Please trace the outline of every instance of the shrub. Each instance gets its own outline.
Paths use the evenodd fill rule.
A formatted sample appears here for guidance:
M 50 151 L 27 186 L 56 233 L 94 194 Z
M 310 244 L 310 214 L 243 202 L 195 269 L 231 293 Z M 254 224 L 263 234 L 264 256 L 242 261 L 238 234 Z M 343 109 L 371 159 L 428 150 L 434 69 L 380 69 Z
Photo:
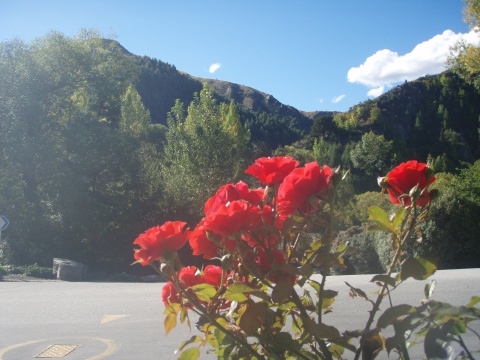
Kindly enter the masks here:
M 29 265 L 24 267 L 23 275 L 24 273 L 24 275 L 33 277 L 49 279 L 53 278 L 53 275 L 52 268 L 47 267 L 43 267 L 36 264 L 32 264 L 34 265 Z
M 355 254 L 345 257 L 345 261 L 346 269 L 340 273 L 344 274 L 369 274 L 385 272 L 386 265 L 383 264 L 377 251 L 376 238 L 375 240 L 374 234 L 365 232 L 362 227 L 354 226 L 340 233 L 335 241 L 335 246 L 348 243 L 351 246 L 355 248 Z
M 24 268 L 19 266 L 13 265 L 5 265 L 4 264 L 3 269 L 6 270 L 7 274 L 12 275 L 19 274 L 23 274 L 24 272 Z

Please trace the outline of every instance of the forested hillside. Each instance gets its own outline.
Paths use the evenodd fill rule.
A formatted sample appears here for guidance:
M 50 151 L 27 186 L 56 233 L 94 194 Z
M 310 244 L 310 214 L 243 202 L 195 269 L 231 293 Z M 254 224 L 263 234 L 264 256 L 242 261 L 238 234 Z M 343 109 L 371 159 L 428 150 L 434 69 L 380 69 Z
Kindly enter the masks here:
M 236 84 L 194 78 L 159 60 L 132 55 L 115 41 L 106 41 L 93 32 L 81 32 L 78 36 L 68 37 L 58 33 L 51 33 L 30 43 L 14 40 L 0 43 L 0 211 L 11 223 L 0 240 L 0 265 L 51 264 L 53 257 L 71 258 L 101 271 L 129 271 L 132 260 L 132 240 L 146 228 L 174 219 L 186 221 L 193 225 L 200 219 L 204 202 L 221 184 L 250 180 L 242 172 L 256 157 L 287 153 L 303 162 L 314 161 L 340 167 L 348 173 L 338 196 L 338 241 L 349 238 L 371 254 L 381 254 L 381 249 L 363 231 L 365 207 L 377 196 L 376 175 L 385 175 L 394 164 L 410 159 L 433 162 L 443 188 L 442 207 L 433 209 L 441 221 L 429 223 L 425 245 L 414 251 L 433 251 L 432 238 L 442 236 L 442 251 L 451 255 L 445 266 L 479 266 L 480 251 L 473 241 L 480 232 L 478 225 L 479 132 L 480 98 L 478 91 L 450 72 L 406 83 L 377 98 L 358 105 L 344 113 L 319 113 L 315 118 L 278 102 L 273 96 Z M 458 254 L 447 251 L 452 241 L 457 241 Z M 472 226 L 469 231 L 454 232 Z M 469 249 L 469 257 L 460 255 Z
M 412 158 L 433 163 L 437 172 L 454 172 L 480 157 L 480 137 L 479 133 L 480 93 L 472 86 L 467 84 L 453 73 L 448 71 L 439 75 L 424 77 L 401 85 L 375 99 L 356 105 L 347 112 L 320 116 L 316 118 L 309 134 L 305 139 L 294 145 L 293 149 L 307 151 L 311 159 L 335 166 L 339 165 L 352 171 L 354 175 L 361 178 L 357 183 L 361 191 L 366 176 L 374 176 L 382 174 L 395 163 Z M 288 148 L 280 151 L 289 152 Z

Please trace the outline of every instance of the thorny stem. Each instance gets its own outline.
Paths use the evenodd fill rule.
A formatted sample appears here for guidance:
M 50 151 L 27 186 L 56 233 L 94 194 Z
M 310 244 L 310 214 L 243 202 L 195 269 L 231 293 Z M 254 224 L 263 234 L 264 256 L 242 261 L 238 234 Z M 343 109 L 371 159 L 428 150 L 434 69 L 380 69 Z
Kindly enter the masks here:
M 321 324 L 322 322 L 322 309 L 323 301 L 324 289 L 326 281 L 326 275 L 322 273 L 322 280 L 320 288 L 319 298 L 319 302 L 318 304 L 319 308 L 318 315 L 318 324 Z
M 477 337 L 478 338 L 480 339 L 480 334 L 478 333 L 472 328 L 467 325 L 466 324 L 466 328 L 475 334 Z
M 401 355 L 401 359 L 404 360 L 410 360 L 409 354 L 404 340 L 400 343 Z
M 458 342 L 464 350 L 466 353 L 469 359 L 474 360 L 474 358 L 473 356 L 468 349 L 468 348 L 464 342 L 462 337 L 459 334 L 458 337 Z
M 402 240 L 401 240 L 390 265 L 386 275 L 389 276 L 391 275 L 400 256 L 402 252 L 402 248 L 405 242 L 408 238 L 415 225 L 416 212 L 416 208 L 417 207 L 413 206 L 414 212 L 413 217 L 408 226 L 408 228 L 404 234 Z M 387 288 L 387 283 L 385 282 L 382 287 L 381 291 L 378 295 L 374 305 L 373 306 L 368 319 L 365 327 L 363 333 L 365 333 L 370 330 L 370 328 L 374 320 L 375 316 L 379 309 L 382 301 L 384 297 L 385 292 Z M 360 346 L 356 353 L 355 360 L 358 360 L 361 354 L 362 346 Z
M 276 342 L 275 345 L 283 349 L 293 353 L 300 359 L 310 360 L 311 359 L 307 357 L 295 349 L 288 346 L 288 345 L 281 342 Z M 277 356 L 274 352 L 273 355 L 276 357 L 274 358 L 278 358 L 278 354 Z
M 391 296 L 391 292 L 388 288 L 388 287 L 387 285 L 386 289 L 389 301 L 390 307 L 393 307 L 393 304 Z
M 309 318 L 309 316 L 304 307 L 296 291 L 294 289 L 292 292 L 292 297 L 294 302 L 297 306 L 302 316 L 305 317 Z M 323 353 L 323 357 L 326 359 L 332 359 L 331 354 L 326 346 L 325 342 L 321 339 L 316 339 L 320 345 L 321 348 Z

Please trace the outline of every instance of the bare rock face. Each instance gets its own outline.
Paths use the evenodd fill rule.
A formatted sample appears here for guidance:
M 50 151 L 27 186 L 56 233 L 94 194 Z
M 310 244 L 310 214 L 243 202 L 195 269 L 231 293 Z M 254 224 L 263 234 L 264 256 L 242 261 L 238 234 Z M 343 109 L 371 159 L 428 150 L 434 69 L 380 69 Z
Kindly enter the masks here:
M 58 280 L 71 281 L 82 281 L 86 279 L 87 269 L 85 265 L 72 260 L 55 258 L 53 260 L 53 273 Z

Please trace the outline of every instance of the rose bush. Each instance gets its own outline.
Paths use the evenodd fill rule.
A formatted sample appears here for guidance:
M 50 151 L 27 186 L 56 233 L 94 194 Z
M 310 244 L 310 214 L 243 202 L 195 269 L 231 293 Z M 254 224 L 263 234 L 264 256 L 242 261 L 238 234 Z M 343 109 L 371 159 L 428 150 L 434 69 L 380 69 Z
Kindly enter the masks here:
M 333 359 L 354 358 L 373 359 L 382 351 L 397 352 L 402 359 L 408 359 L 407 342 L 417 329 L 423 337 L 426 357 L 438 356 L 443 345 L 455 340 L 461 345 L 467 358 L 474 359 L 460 337 L 468 329 L 467 323 L 480 319 L 479 298 L 474 298 L 466 307 L 460 308 L 429 299 L 434 287 L 432 282 L 426 289 L 426 300 L 418 306 L 403 305 L 387 307 L 378 317 L 382 300 L 408 278 L 425 280 L 436 271 L 436 259 L 418 257 L 407 258 L 405 249 L 413 231 L 418 231 L 417 225 L 426 218 L 434 192 L 428 187 L 436 180 L 427 164 L 411 161 L 401 164 L 378 182 L 390 194 L 391 201 L 399 206 L 395 214 L 388 214 L 378 206 L 368 208 L 371 225 L 368 230 L 387 232 L 392 251 L 392 261 L 387 273 L 373 276 L 372 281 L 380 286 L 375 302 L 366 298 L 364 291 L 349 284 L 351 296 L 360 296 L 369 301 L 372 307 L 364 329 L 341 333 L 333 325 L 325 323 L 324 314 L 332 311 L 337 292 L 325 288 L 331 269 L 344 267 L 344 257 L 356 251 L 345 243 L 333 248 L 333 233 L 335 190 L 341 180 L 337 171 L 317 163 L 308 163 L 301 167 L 297 161 L 287 157 L 259 158 L 246 172 L 264 184 L 265 188 L 251 189 L 243 182 L 224 185 L 204 204 L 204 217 L 191 232 L 183 222 L 169 222 L 146 231 L 135 240 L 134 257 L 141 265 L 150 265 L 169 280 L 162 289 L 162 299 L 165 306 L 165 328 L 167 335 L 177 324 L 177 320 L 190 325 L 190 318 L 194 313 L 199 334 L 180 344 L 180 359 L 197 359 L 200 355 L 200 347 L 209 346 L 219 359 Z M 201 269 L 180 264 L 176 251 L 188 241 L 195 254 L 216 263 Z M 308 246 L 298 247 L 301 235 L 313 228 L 320 237 Z M 393 327 L 394 335 L 386 339 L 382 334 L 383 329 Z M 400 263 L 400 272 L 394 276 L 392 269 Z

